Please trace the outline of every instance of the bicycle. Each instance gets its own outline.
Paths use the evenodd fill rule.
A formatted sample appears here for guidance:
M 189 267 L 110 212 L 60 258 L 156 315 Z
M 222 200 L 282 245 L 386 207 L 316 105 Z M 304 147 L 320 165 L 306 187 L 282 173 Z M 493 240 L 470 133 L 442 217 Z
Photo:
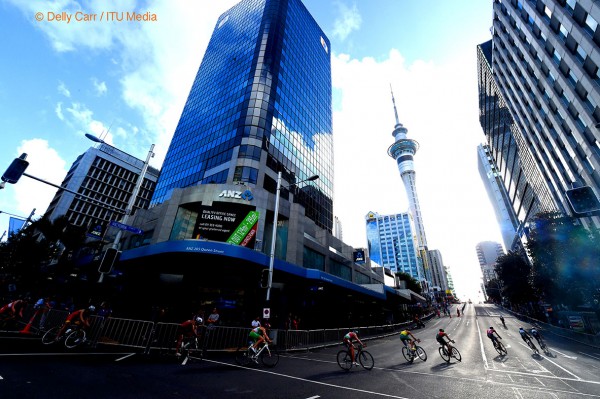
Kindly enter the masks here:
M 57 342 L 64 341 L 65 348 L 72 349 L 86 342 L 86 333 L 84 329 L 77 325 L 74 325 L 67 327 L 60 337 L 56 337 L 62 326 L 57 326 L 50 329 L 46 331 L 41 340 L 43 344 L 48 345 L 53 344 Z
M 504 345 L 498 340 L 493 340 L 493 344 L 496 351 L 502 356 L 506 355 L 507 353 L 507 351 Z
M 448 353 L 448 351 L 446 345 L 441 345 L 439 349 L 440 356 L 441 356 L 443 360 L 449 363 L 451 358 L 455 358 L 460 363 L 462 358 L 460 352 L 453 345 L 451 348 L 451 353 Z M 454 340 L 450 342 L 454 343 Z
M 526 342 L 528 346 L 535 354 L 539 354 L 539 351 L 535 345 L 531 340 L 532 339 L 527 339 Z
M 253 346 L 252 342 L 248 347 L 244 346 L 238 348 L 236 352 L 235 360 L 238 365 L 247 366 L 253 362 L 257 364 L 260 362 L 263 366 L 271 368 L 277 366 L 279 359 L 279 355 L 275 346 L 268 343 L 264 342 L 256 352 L 253 350 Z
M 407 346 L 403 346 L 402 351 L 402 353 L 404 357 L 408 362 L 412 363 L 415 358 L 417 357 L 421 359 L 422 361 L 426 361 L 427 359 L 427 355 L 424 349 L 421 347 L 415 344 L 410 348 Z
M 363 349 L 363 345 L 359 345 L 356 349 L 355 358 L 362 367 L 367 370 L 371 370 L 374 366 L 374 359 L 372 355 L 367 351 Z M 338 351 L 336 358 L 338 364 L 343 370 L 347 371 L 351 369 L 353 365 L 351 354 L 348 349 Z
M 190 358 L 192 352 L 198 352 L 200 357 L 196 357 L 201 361 L 204 356 L 204 350 L 200 347 L 199 336 L 192 336 L 190 337 L 185 337 L 182 342 L 180 350 L 181 356 L 183 360 L 181 364 L 183 365 L 187 364 L 187 363 Z

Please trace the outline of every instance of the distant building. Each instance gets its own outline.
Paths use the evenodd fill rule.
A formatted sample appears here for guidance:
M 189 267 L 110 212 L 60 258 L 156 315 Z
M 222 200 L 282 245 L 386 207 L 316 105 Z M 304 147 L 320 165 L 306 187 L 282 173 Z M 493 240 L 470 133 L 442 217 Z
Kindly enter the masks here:
M 499 257 L 505 254 L 502 245 L 496 242 L 488 241 L 477 243 L 476 248 L 477 254 L 480 266 L 483 276 L 484 284 L 491 280 L 496 278 L 496 274 L 494 269 L 498 258 Z
M 432 287 L 431 287 L 434 292 L 444 293 L 448 288 L 448 283 L 446 274 L 446 270 L 444 266 L 442 256 L 440 250 L 428 250 L 429 255 L 432 280 Z
M 407 273 L 418 281 L 423 279 L 423 269 L 421 261 L 418 255 L 417 244 L 415 237 L 415 230 L 409 213 L 401 213 L 389 215 L 380 215 L 375 212 L 369 212 L 366 216 L 366 230 L 369 256 L 372 262 L 389 269 L 393 272 L 402 272 Z
M 519 237 L 517 233 L 519 226 L 519 222 L 513 208 L 507 191 L 503 183 L 502 176 L 499 172 L 494 160 L 492 151 L 488 145 L 480 144 L 477 149 L 478 155 L 478 166 L 481 178 L 483 182 L 496 216 L 499 225 L 505 248 L 518 250 L 519 246 Z
M 338 239 L 343 241 L 343 234 L 342 223 L 340 219 L 336 216 L 334 217 L 333 236 Z
M 144 165 L 143 161 L 107 144 L 101 144 L 96 147 L 92 147 L 78 157 L 69 170 L 61 185 L 66 188 L 97 200 L 91 201 L 66 191 L 58 190 L 46 211 L 46 216 L 53 220 L 60 216 L 66 216 L 71 223 L 77 226 L 86 226 L 88 230 L 88 235 L 94 238 L 102 238 L 110 221 L 120 219 L 127 206 L 141 172 Z M 149 167 L 139 190 L 133 210 L 148 208 L 159 174 L 157 169 Z

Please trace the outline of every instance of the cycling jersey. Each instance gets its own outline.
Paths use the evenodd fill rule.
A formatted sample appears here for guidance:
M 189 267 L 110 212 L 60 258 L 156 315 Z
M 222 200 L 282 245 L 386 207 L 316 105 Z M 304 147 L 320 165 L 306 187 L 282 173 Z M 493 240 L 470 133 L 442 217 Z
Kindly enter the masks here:
M 358 339 L 358 336 L 353 332 L 349 332 L 344 336 L 344 340 L 347 340 Z
M 494 337 L 494 333 L 495 333 L 497 332 L 493 329 L 488 329 L 487 331 L 487 335 L 489 338 L 493 338 Z
M 408 330 L 403 330 L 400 334 L 399 336 L 401 340 L 410 340 L 410 338 L 409 334 L 410 334 Z
M 444 337 L 447 337 L 447 334 L 444 332 L 438 332 L 436 335 L 436 340 L 440 343 L 445 344 L 446 340 L 445 342 Z
M 532 331 L 531 329 L 531 333 L 534 337 L 539 338 L 540 336 L 539 332 L 537 330 L 533 329 Z

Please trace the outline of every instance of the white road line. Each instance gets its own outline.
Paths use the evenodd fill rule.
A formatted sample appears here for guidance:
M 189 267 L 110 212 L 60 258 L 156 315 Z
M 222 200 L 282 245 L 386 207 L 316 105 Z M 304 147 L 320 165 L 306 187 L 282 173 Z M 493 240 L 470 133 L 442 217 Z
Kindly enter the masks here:
M 100 355 L 124 355 L 127 353 L 99 353 L 83 352 L 81 353 L 18 353 L 4 354 L 0 354 L 0 357 L 21 356 L 77 356 Z
M 477 331 L 479 336 L 480 346 L 482 356 L 486 370 L 489 367 L 487 359 L 485 353 L 482 338 L 480 329 L 478 323 L 476 322 Z
M 319 395 L 315 395 L 317 396 L 313 396 L 305 399 L 316 399 L 321 397 Z
M 0 380 L 3 380 L 3 378 L 4 377 L 0 376 Z
M 600 357 L 599 357 L 589 354 L 582 352 L 577 352 L 583 355 L 591 357 L 595 359 L 600 360 Z
M 131 353 L 127 355 L 117 359 L 114 361 L 120 361 L 132 356 L 136 354 L 135 353 Z
M 535 378 L 541 385 L 545 387 L 546 385 L 540 380 L 536 377 Z
M 515 393 L 518 398 L 523 399 L 523 397 L 519 391 L 518 388 L 513 387 L 513 389 L 512 387 L 514 393 Z
M 289 375 L 274 372 L 265 370 L 242 366 L 235 364 L 228 363 L 210 360 L 210 362 L 214 363 L 221 364 L 262 373 L 274 375 L 295 380 L 297 380 L 330 387 L 351 391 L 365 393 L 385 397 L 399 399 L 410 399 L 405 397 L 388 394 L 360 389 L 352 388 L 344 386 L 327 383 Z M 206 361 L 209 361 L 207 358 Z
M 582 380 L 581 378 L 569 371 L 555 362 L 551 360 L 547 357 L 544 358 L 567 373 L 573 376 L 577 380 L 579 381 Z M 520 342 L 520 344 L 527 348 L 529 350 L 530 350 L 529 346 L 528 346 L 524 343 Z M 539 356 L 541 356 L 540 354 Z
M 578 358 L 575 356 L 568 355 L 561 352 L 553 348 L 552 349 L 553 351 L 558 353 L 567 358 L 569 358 L 575 360 Z

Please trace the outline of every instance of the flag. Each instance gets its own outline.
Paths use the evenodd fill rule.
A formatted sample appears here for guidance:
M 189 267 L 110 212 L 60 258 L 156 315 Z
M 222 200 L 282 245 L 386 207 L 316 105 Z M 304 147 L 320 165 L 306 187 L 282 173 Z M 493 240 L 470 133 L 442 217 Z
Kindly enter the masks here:
M 10 217 L 9 222 L 9 235 L 18 233 L 25 223 L 26 220 L 12 217 Z

